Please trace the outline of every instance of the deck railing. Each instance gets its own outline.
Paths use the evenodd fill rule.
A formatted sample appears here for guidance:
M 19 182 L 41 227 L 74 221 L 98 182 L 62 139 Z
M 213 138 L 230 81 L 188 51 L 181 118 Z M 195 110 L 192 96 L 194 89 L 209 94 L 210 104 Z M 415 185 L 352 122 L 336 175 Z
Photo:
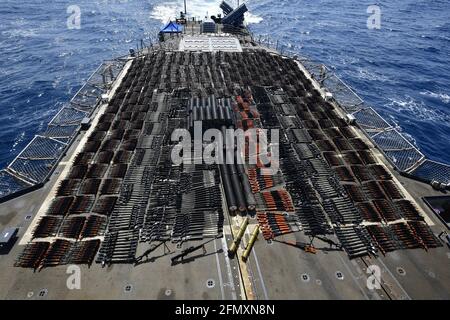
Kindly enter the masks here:
M 274 49 L 283 55 L 296 59 L 306 68 L 313 78 L 319 82 L 324 90 L 332 94 L 333 99 L 344 109 L 346 113 L 354 116 L 357 124 L 365 134 L 385 156 L 397 171 L 412 178 L 428 183 L 438 183 L 440 188 L 445 188 L 450 189 L 450 165 L 443 163 L 430 160 L 402 134 L 400 128 L 389 123 L 374 109 L 366 104 L 362 98 L 349 86 L 339 77 L 325 65 L 314 61 L 292 50 L 281 42 L 269 37 L 261 37 L 251 34 L 252 40 L 259 45 L 270 49 Z
M 79 132 L 83 119 L 90 117 L 100 102 L 102 94 L 107 92 L 125 64 L 126 59 L 120 58 L 103 62 L 95 71 L 67 104 L 53 117 L 44 131 L 36 135 L 30 142 L 8 166 L 0 171 L 0 203 L 39 188 L 49 179 L 59 162 L 73 142 Z
M 12 162 L 8 165 L 6 169 L 0 170 L 0 203 L 41 187 L 51 176 L 60 160 L 73 142 L 80 129 L 82 120 L 91 116 L 101 99 L 101 95 L 107 92 L 111 85 L 122 69 L 129 56 L 124 56 L 119 58 L 103 62 L 74 96 L 67 105 L 60 110 L 49 123 L 45 131 L 35 136 L 32 140 Z M 355 117 L 356 123 L 391 163 L 395 169 L 403 174 L 427 183 L 436 182 L 440 183 L 442 187 L 450 188 L 450 165 L 430 160 L 416 147 L 401 134 L 398 127 L 393 126 L 380 116 L 378 112 L 366 104 L 360 96 L 325 65 L 318 63 L 291 50 L 278 41 L 274 41 L 268 38 L 258 37 L 250 33 L 238 35 L 248 37 L 258 45 L 277 50 L 281 54 L 298 60 L 332 97 L 347 113 Z M 172 48 L 165 48 L 163 43 L 152 42 L 149 46 L 141 40 L 141 48 L 137 47 L 137 55 L 160 49 L 174 50 Z

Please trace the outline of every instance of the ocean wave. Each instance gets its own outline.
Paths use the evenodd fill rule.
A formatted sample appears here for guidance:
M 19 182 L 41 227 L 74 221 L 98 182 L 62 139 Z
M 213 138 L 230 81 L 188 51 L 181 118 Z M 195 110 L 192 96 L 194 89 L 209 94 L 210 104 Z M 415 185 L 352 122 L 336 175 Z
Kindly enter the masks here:
M 15 138 L 13 144 L 9 152 L 15 152 L 18 145 L 22 143 L 24 141 L 26 133 L 25 131 L 21 131 Z
M 386 76 L 384 75 L 362 67 L 357 67 L 354 74 L 357 78 L 365 80 L 374 81 L 378 81 L 385 82 L 391 80 Z
M 245 16 L 245 20 L 247 24 L 257 24 L 262 22 L 263 20 L 263 18 L 257 15 L 253 14 L 249 12 L 248 12 L 243 16 Z
M 420 92 L 421 95 L 437 99 L 446 104 L 450 103 L 450 95 L 445 93 L 437 93 L 429 91 Z
M 450 115 L 442 111 L 430 108 L 422 101 L 418 101 L 414 99 L 410 96 L 406 96 L 405 98 L 401 99 L 389 98 L 389 102 L 384 106 L 394 111 L 404 113 L 409 113 L 412 117 L 412 119 L 416 119 L 424 121 L 430 121 L 442 123 L 450 123 Z
M 171 20 L 176 17 L 179 13 L 180 10 L 183 10 L 177 5 L 159 5 L 155 6 L 150 14 L 150 17 L 154 19 L 159 20 L 163 23 L 165 23 Z
M 2 36 L 3 36 L 6 38 L 29 38 L 36 37 L 38 33 L 38 29 L 13 29 L 9 30 L 6 30 L 1 32 Z

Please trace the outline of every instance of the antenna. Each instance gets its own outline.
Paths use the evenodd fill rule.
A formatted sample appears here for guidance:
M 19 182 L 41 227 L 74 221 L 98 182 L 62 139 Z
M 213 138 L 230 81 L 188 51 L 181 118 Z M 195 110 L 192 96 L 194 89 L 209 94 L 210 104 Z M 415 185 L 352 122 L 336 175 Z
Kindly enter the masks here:
M 184 11 L 185 15 L 187 15 L 186 2 L 186 0 L 184 0 Z

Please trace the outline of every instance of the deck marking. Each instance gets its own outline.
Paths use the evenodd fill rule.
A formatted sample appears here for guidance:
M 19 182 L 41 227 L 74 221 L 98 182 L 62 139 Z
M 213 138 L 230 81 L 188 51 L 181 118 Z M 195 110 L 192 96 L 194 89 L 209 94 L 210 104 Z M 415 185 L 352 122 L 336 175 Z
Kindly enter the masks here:
M 265 300 L 269 300 L 267 292 L 264 281 L 260 268 L 257 257 L 255 248 L 253 248 L 253 254 L 255 261 L 255 262 L 259 276 L 259 278 L 261 283 L 261 287 L 262 287 L 265 299 Z
M 408 299 L 408 300 L 412 300 L 411 298 L 406 291 L 401 285 L 397 279 L 390 270 L 384 263 L 381 259 L 377 258 L 378 261 L 383 265 L 385 269 L 393 279 L 394 281 L 397 285 L 403 292 L 404 293 L 404 297 Z
M 246 273 L 245 266 L 241 265 L 240 256 L 241 255 L 240 250 L 240 246 L 236 252 L 237 264 L 238 268 L 236 278 L 240 279 L 239 280 L 239 284 L 240 294 L 241 300 L 247 300 L 248 296 L 245 279 L 244 278 L 244 273 Z M 220 184 L 220 188 L 222 196 L 222 206 L 224 213 L 224 219 L 226 215 L 228 221 L 228 225 L 230 232 L 230 239 L 234 239 L 236 230 L 233 229 L 233 219 L 230 215 L 225 200 L 226 199 L 224 190 L 222 184 Z M 228 250 L 227 246 L 226 239 L 223 238 L 223 246 L 225 250 L 225 255 Z M 233 268 L 236 269 L 235 265 Z
M 226 237 L 222 237 L 222 246 L 224 254 L 225 261 L 227 270 L 227 277 L 228 275 L 229 284 L 231 288 L 232 299 L 235 300 L 237 299 L 236 291 L 235 288 L 233 278 L 230 261 L 227 255 L 227 244 L 225 238 Z
M 213 241 L 214 244 L 216 260 L 218 274 L 219 278 L 221 292 L 222 298 L 223 301 L 225 298 L 224 290 L 223 286 L 223 282 L 221 272 L 219 257 L 217 250 L 216 240 Z
M 370 300 L 365 291 L 356 278 L 352 272 L 350 268 L 342 257 L 341 255 L 338 255 L 344 266 L 346 268 L 350 275 L 353 280 L 359 288 L 363 294 L 366 300 Z

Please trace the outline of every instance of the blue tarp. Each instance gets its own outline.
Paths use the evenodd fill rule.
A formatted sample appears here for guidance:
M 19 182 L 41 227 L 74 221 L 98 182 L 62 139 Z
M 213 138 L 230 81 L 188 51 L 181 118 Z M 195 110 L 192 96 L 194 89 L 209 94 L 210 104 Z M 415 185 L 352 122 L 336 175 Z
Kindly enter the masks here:
M 160 32 L 163 33 L 181 33 L 182 31 L 182 26 L 171 21 L 168 24 L 162 28 Z

